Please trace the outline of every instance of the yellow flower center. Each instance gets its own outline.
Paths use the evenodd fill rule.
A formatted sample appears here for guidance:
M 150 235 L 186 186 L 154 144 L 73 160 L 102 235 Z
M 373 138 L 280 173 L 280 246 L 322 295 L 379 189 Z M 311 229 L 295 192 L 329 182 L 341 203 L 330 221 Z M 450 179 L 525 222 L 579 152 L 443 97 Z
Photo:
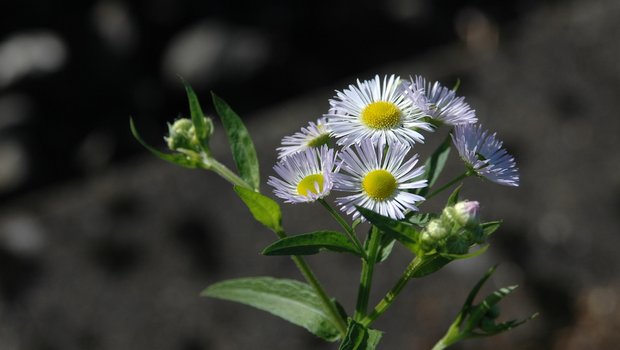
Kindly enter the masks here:
M 401 111 L 394 103 L 383 101 L 377 101 L 369 104 L 361 111 L 361 121 L 370 128 L 377 129 L 392 129 L 401 124 Z
M 363 179 L 362 182 L 362 188 L 370 198 L 381 201 L 390 198 L 393 194 L 397 187 L 397 183 L 395 177 L 389 172 L 382 169 L 370 171 Z
M 297 191 L 299 195 L 306 196 L 310 193 L 317 194 L 323 190 L 324 179 L 322 174 L 313 174 L 305 177 L 301 180 L 297 186 Z M 318 182 L 318 191 L 317 193 L 316 186 Z

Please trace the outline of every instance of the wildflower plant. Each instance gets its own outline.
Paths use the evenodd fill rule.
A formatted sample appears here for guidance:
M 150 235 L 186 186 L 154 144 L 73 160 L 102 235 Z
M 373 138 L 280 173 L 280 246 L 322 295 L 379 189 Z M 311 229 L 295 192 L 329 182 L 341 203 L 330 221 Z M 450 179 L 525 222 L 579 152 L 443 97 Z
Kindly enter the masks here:
M 215 129 L 211 119 L 205 116 L 192 88 L 183 80 L 187 94 L 191 118 L 181 118 L 171 124 L 165 140 L 171 153 L 161 152 L 145 143 L 130 120 L 131 132 L 140 143 L 159 158 L 184 167 L 214 171 L 231 184 L 254 218 L 276 234 L 277 239 L 261 252 L 267 256 L 290 256 L 306 282 L 270 277 L 250 277 L 219 282 L 205 289 L 201 295 L 242 303 L 271 313 L 306 329 L 326 341 L 339 343 L 339 350 L 376 350 L 383 332 L 372 328 L 373 322 L 387 311 L 409 282 L 439 271 L 453 261 L 476 257 L 488 249 L 487 238 L 501 226 L 501 220 L 481 221 L 479 201 L 461 199 L 459 195 L 465 177 L 479 177 L 500 185 L 519 186 L 519 175 L 514 158 L 509 155 L 495 135 L 481 129 L 474 110 L 455 91 L 417 76 L 407 81 L 393 75 L 382 79 L 378 76 L 336 92 L 325 115 L 303 127 L 300 132 L 283 138 L 273 176 L 266 180 L 274 194 L 285 203 L 300 205 L 321 205 L 342 228 L 342 232 L 326 230 L 290 235 L 283 228 L 280 204 L 261 192 L 258 158 L 250 135 L 241 119 L 224 100 L 212 93 L 213 104 L 229 140 L 237 172 L 232 171 L 214 158 L 208 143 Z M 535 314 L 521 321 L 496 322 L 499 315 L 497 304 L 517 286 L 501 288 L 474 304 L 475 296 L 494 271 L 493 266 L 474 287 L 454 321 L 433 349 L 443 349 L 459 341 L 493 335 L 509 330 L 533 318 Z M 303 257 L 324 252 L 347 253 L 362 263 L 355 310 L 348 312 L 323 287 Z M 412 253 L 411 262 L 384 297 L 371 306 L 369 298 L 375 266 L 388 259 L 395 244 L 400 244 Z M 451 135 L 423 162 L 415 149 L 441 127 L 451 128 Z M 437 184 L 453 145 L 464 164 L 464 173 L 441 186 Z M 423 205 L 434 197 L 453 187 L 444 208 L 438 213 L 424 211 Z M 360 227 L 369 227 L 364 241 L 360 239 Z

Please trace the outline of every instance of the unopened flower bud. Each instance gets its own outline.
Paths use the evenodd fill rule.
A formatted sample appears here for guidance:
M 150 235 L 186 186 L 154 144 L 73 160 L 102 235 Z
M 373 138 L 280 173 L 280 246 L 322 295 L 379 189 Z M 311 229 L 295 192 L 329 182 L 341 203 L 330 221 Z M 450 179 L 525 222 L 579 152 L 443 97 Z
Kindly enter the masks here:
M 423 231 L 421 235 L 421 239 L 423 246 L 424 244 L 425 249 L 430 250 L 439 246 L 442 245 L 444 240 L 450 233 L 450 227 L 446 227 L 444 222 L 439 219 L 431 220 Z
M 469 201 L 465 200 L 457 203 L 452 207 L 448 207 L 444 209 L 445 215 L 449 217 L 453 221 L 462 227 L 471 228 L 477 226 L 479 222 L 478 218 L 479 202 L 475 201 Z
M 174 151 L 187 150 L 200 153 L 203 150 L 208 151 L 208 142 L 212 134 L 214 129 L 212 121 L 210 118 L 205 118 L 205 128 L 203 134 L 203 136 L 197 135 L 195 127 L 191 119 L 184 118 L 176 120 L 171 126 L 169 123 L 169 136 L 165 138 L 169 148 Z
M 191 120 L 184 118 L 176 120 L 171 126 L 169 123 L 169 135 L 165 139 L 170 150 L 176 151 L 180 149 L 193 150 L 198 146 L 195 131 L 193 124 Z

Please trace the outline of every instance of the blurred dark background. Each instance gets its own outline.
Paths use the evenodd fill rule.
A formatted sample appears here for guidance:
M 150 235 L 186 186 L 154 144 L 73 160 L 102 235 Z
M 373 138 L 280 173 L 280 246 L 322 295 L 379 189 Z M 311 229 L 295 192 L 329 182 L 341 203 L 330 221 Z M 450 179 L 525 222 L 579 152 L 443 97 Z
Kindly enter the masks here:
M 455 346 L 464 349 L 576 349 L 617 347 L 620 331 L 617 246 L 620 202 L 620 149 L 618 111 L 620 107 L 620 3 L 614 0 L 524 1 L 443 1 L 419 0 L 300 2 L 276 1 L 87 1 L 72 3 L 28 0 L 0 5 L 0 349 L 332 349 L 309 334 L 267 314 L 223 301 L 201 299 L 198 294 L 206 285 L 227 278 L 256 275 L 301 278 L 288 259 L 259 257 L 258 251 L 276 238 L 253 221 L 227 185 L 213 174 L 177 168 L 152 157 L 131 137 L 127 123 L 131 114 L 147 142 L 162 147 L 167 123 L 188 112 L 179 74 L 193 85 L 207 113 L 212 113 L 208 91 L 215 91 L 241 113 L 257 145 L 264 179 L 270 174 L 279 140 L 324 113 L 334 90 L 377 74 L 423 75 L 449 86 L 460 78 L 461 90 L 487 127 L 499 133 L 521 168 L 522 186 L 515 190 L 473 180 L 464 194 L 483 203 L 482 216 L 506 220 L 486 256 L 451 266 L 426 280 L 416 281 L 376 326 L 386 332 L 382 349 L 428 349 L 444 332 L 472 284 L 491 264 L 502 263 L 493 282 L 497 286 L 518 283 L 522 288 L 506 300 L 505 314 L 522 318 L 538 310 L 540 318 L 509 334 Z M 355 296 L 359 265 L 354 258 L 327 254 L 308 259 L 329 289 L 339 299 L 350 300 Z M 333 225 L 317 207 L 285 206 L 285 223 L 290 232 L 301 232 Z M 399 250 L 378 272 L 373 302 L 389 288 L 411 257 Z M 212 142 L 215 154 L 230 165 L 226 142 L 219 127 Z M 427 153 L 439 139 L 430 138 L 419 152 Z M 454 155 L 449 170 L 456 175 L 460 165 Z

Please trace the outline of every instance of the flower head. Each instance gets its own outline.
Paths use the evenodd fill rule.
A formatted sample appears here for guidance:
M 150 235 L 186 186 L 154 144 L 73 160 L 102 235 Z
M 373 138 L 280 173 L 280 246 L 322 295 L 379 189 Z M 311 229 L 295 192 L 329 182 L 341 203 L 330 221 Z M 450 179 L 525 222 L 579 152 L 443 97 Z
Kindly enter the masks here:
M 415 203 L 424 199 L 420 196 L 406 191 L 427 186 L 427 180 L 416 180 L 424 171 L 423 167 L 415 167 L 419 157 L 415 155 L 407 160 L 405 158 L 411 147 L 400 143 L 388 143 L 386 151 L 386 144 L 381 142 L 375 145 L 369 138 L 359 144 L 344 149 L 339 155 L 341 172 L 334 175 L 335 179 L 334 189 L 343 192 L 351 192 L 355 194 L 335 199 L 342 210 L 356 218 L 360 215 L 355 206 L 360 206 L 374 211 L 386 216 L 396 219 L 404 218 L 404 213 L 409 210 L 417 210 Z
M 337 91 L 335 98 L 330 100 L 331 109 L 329 113 L 325 115 L 328 119 L 328 125 L 331 129 L 335 137 L 339 138 L 338 144 L 343 145 L 359 144 L 363 139 L 370 139 L 376 142 L 391 143 L 398 141 L 410 144 L 423 142 L 424 138 L 419 130 L 432 131 L 431 125 L 421 120 L 424 116 L 421 112 L 403 93 L 400 87 L 401 79 L 393 75 L 382 80 L 377 76 L 371 80 L 361 82 L 357 80 L 357 86 L 351 85 L 341 92 Z
M 456 126 L 452 136 L 453 142 L 461 157 L 465 162 L 468 168 L 479 176 L 483 177 L 498 184 L 509 186 L 519 186 L 519 175 L 514 158 L 502 147 L 502 142 L 496 139 L 496 134 L 490 134 L 485 129 L 483 132 L 481 125 L 466 124 Z
M 477 119 L 475 112 L 464 100 L 464 97 L 457 97 L 455 91 L 447 88 L 441 85 L 437 82 L 432 83 L 420 76 L 417 76 L 409 82 L 405 81 L 402 86 L 404 93 L 411 102 L 426 115 L 432 119 L 448 125 L 456 125 L 476 123 Z
M 331 133 L 326 124 L 326 118 L 321 118 L 316 121 L 316 123 L 310 121 L 308 126 L 301 128 L 301 131 L 289 136 L 284 137 L 282 140 L 282 146 L 277 149 L 279 152 L 278 158 L 283 158 L 310 148 L 316 148 L 326 144 L 329 142 Z
M 274 167 L 275 171 L 282 179 L 271 176 L 267 183 L 273 187 L 275 195 L 283 199 L 288 203 L 293 203 L 312 202 L 329 195 L 333 185 L 333 174 L 335 159 L 335 151 L 324 145 L 319 148 L 308 148 L 303 151 L 293 154 L 279 161 Z

